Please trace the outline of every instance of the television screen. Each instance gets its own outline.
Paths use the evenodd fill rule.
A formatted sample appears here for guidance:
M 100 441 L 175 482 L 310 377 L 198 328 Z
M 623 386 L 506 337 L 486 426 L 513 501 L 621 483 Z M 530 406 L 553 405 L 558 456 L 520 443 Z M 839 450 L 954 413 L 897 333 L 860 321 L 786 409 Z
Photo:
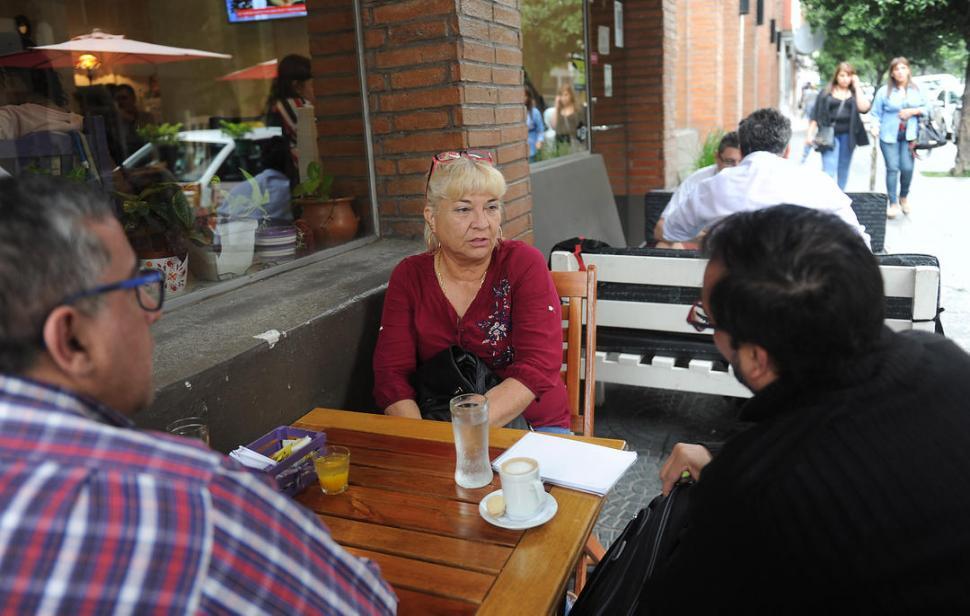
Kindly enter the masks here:
M 234 23 L 307 16 L 305 0 L 226 0 L 229 22 Z

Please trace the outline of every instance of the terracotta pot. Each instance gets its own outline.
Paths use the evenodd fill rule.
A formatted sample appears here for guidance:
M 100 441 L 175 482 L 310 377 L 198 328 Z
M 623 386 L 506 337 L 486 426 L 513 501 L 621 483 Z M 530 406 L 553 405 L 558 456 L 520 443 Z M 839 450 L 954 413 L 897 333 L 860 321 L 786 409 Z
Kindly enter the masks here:
M 355 237 L 359 226 L 359 218 L 354 212 L 352 207 L 353 197 L 343 197 L 324 201 L 314 200 L 299 200 L 298 204 L 302 207 L 302 218 L 312 232 L 316 247 L 326 247 L 344 243 Z

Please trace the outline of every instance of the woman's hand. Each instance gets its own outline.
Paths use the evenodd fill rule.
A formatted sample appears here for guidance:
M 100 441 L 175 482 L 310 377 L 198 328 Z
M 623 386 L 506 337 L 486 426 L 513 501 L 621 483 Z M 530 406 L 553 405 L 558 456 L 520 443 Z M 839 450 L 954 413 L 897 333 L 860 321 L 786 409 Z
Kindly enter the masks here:
M 900 110 L 899 115 L 900 119 L 904 120 L 908 120 L 909 118 L 920 114 L 920 110 L 916 108 L 906 108 Z

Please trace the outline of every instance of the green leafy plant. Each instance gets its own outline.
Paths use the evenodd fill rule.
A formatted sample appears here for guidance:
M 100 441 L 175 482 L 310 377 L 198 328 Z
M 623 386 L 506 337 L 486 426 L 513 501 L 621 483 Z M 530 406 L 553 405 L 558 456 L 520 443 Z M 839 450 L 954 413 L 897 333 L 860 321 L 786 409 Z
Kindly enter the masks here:
M 220 120 L 219 125 L 221 130 L 228 136 L 234 140 L 239 140 L 246 136 L 251 130 L 257 126 L 257 123 L 253 122 L 243 122 L 237 123 L 224 120 Z
M 83 164 L 73 166 L 73 167 L 61 176 L 69 180 L 79 182 L 87 182 L 89 175 L 89 168 Z M 24 168 L 25 172 L 39 175 L 52 176 L 53 174 L 51 169 L 40 166 L 36 159 L 32 163 Z
M 307 167 L 307 178 L 302 182 L 292 189 L 292 196 L 295 198 L 309 198 L 322 200 L 326 200 L 330 198 L 330 191 L 333 183 L 334 177 L 331 175 L 323 173 L 321 165 L 316 161 L 311 161 Z
M 542 147 L 537 150 L 536 157 L 536 161 L 542 161 L 549 160 L 572 153 L 571 145 L 567 142 L 561 142 L 554 138 L 550 140 L 545 140 Z
M 136 194 L 117 192 L 116 194 L 122 201 L 122 210 L 121 221 L 126 232 L 136 248 L 160 248 L 159 244 L 163 244 L 168 248 L 178 250 L 185 239 L 196 239 L 198 233 L 194 226 L 194 214 L 179 184 L 172 182 L 158 182 L 148 186 Z
M 715 164 L 716 160 L 716 156 L 720 142 L 724 136 L 724 132 L 720 130 L 714 130 L 707 135 L 701 147 L 701 149 L 694 162 L 694 170 L 695 170 Z
M 265 225 L 268 218 L 268 213 L 265 207 L 270 202 L 270 195 L 268 190 L 264 191 L 260 188 L 258 181 L 246 169 L 239 168 L 251 190 L 250 195 L 240 194 L 234 194 L 221 188 L 218 176 L 213 177 L 212 182 L 215 189 L 219 192 L 221 200 L 225 205 L 224 211 L 227 212 L 230 220 L 236 219 L 255 218 L 259 220 L 261 225 Z
M 177 145 L 178 141 L 178 134 L 182 128 L 182 123 L 163 123 L 161 124 L 148 124 L 137 128 L 136 132 L 138 136 L 156 146 Z

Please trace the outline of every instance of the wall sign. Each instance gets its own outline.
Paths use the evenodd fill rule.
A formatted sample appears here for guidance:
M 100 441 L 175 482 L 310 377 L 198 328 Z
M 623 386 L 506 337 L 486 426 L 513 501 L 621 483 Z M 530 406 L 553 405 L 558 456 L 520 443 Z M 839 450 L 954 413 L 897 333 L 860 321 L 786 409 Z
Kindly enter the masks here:
M 618 0 L 614 0 L 614 45 L 618 48 L 624 48 L 624 43 L 623 11 L 623 4 Z

